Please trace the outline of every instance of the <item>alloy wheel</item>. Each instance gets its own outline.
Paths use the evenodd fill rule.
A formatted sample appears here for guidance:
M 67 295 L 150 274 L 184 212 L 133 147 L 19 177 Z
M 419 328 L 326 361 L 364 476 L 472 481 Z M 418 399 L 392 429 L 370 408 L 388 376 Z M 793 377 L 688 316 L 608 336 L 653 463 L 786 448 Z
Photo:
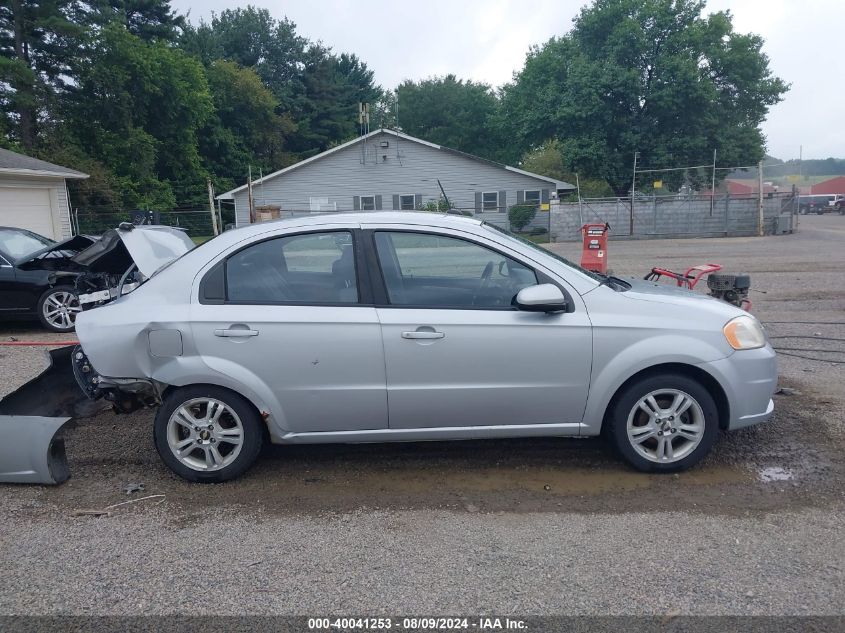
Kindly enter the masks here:
M 628 440 L 636 452 L 647 460 L 658 463 L 671 463 L 681 460 L 695 450 L 704 436 L 705 428 L 705 418 L 701 406 L 692 396 L 680 390 L 674 389 L 659 389 L 649 393 L 638 400 L 628 415 L 626 428 Z
M 57 290 L 47 296 L 43 303 L 42 312 L 45 321 L 55 328 L 62 330 L 68 330 L 74 327 L 76 315 L 82 310 L 77 295 L 71 291 L 63 290 Z
M 168 446 L 178 461 L 193 470 L 207 472 L 220 470 L 233 463 L 240 453 L 244 439 L 244 427 L 237 413 L 222 401 L 209 397 L 192 399 L 185 402 L 174 411 L 168 420 L 166 434 Z

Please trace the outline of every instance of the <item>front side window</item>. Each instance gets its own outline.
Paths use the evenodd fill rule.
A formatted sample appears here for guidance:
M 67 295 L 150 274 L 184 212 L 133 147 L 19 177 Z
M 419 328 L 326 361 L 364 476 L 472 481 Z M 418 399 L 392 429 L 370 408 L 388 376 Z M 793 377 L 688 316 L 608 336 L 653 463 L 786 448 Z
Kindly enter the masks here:
M 502 254 L 472 242 L 443 235 L 408 232 L 380 232 L 375 233 L 377 253 L 384 278 L 389 300 L 392 305 L 463 309 L 470 308 L 509 308 L 515 295 L 523 288 L 537 283 L 536 275 L 532 269 Z
M 482 210 L 485 211 L 495 212 L 498 211 L 499 202 L 498 201 L 498 192 L 484 192 L 482 195 Z
M 226 263 L 226 298 L 228 302 L 261 304 L 290 303 L 316 304 L 323 303 L 356 303 L 358 299 L 357 281 L 352 234 L 346 231 L 294 235 L 271 239 L 250 246 L 229 257 Z
M 361 206 L 361 210 L 368 211 L 374 211 L 376 208 L 375 200 L 375 196 L 361 196 L 360 201 Z
M 412 194 L 408 195 L 400 195 L 400 210 L 415 210 L 415 196 Z

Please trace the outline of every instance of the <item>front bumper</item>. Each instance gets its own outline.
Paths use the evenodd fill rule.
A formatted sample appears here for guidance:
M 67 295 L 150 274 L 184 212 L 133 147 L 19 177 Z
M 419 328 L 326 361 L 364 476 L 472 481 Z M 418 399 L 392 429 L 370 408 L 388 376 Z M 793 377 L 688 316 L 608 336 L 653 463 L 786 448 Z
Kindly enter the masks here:
M 727 429 L 734 430 L 754 425 L 769 420 L 774 409 L 772 397 L 777 387 L 777 365 L 775 350 L 768 344 L 764 348 L 737 351 L 724 359 L 702 364 L 701 367 L 717 379 L 726 393 L 730 411 Z

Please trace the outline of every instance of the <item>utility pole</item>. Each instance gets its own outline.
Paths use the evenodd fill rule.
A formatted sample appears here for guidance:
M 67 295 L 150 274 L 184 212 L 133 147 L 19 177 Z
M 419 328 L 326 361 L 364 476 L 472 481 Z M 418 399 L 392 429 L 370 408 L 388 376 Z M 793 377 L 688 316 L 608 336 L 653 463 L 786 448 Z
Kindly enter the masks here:
M 636 174 L 637 163 L 638 155 L 638 151 L 635 151 L 634 155 L 633 172 L 632 184 L 631 193 L 630 214 L 629 225 L 629 235 L 633 237 L 634 231 L 634 202 L 635 196 Z
M 213 185 L 210 179 L 207 179 L 207 183 L 209 202 L 209 207 L 211 216 L 212 224 L 212 228 L 214 236 L 220 235 L 219 234 L 216 211 L 214 203 L 214 198 Z
M 578 200 L 579 210 L 579 219 L 582 226 L 583 224 L 583 217 L 582 204 L 582 200 L 580 192 L 580 182 L 578 173 L 576 171 L 576 184 Z
M 710 213 L 711 218 L 713 213 L 715 194 L 715 183 L 716 165 L 716 161 L 717 151 L 718 150 L 714 149 L 713 158 L 713 164 L 711 182 L 711 194 Z
M 763 161 L 758 162 L 758 236 L 764 236 L 764 216 L 763 193 Z
M 248 195 L 249 217 L 249 222 L 253 224 L 256 220 L 255 207 L 254 201 L 251 172 L 251 164 L 248 171 Z

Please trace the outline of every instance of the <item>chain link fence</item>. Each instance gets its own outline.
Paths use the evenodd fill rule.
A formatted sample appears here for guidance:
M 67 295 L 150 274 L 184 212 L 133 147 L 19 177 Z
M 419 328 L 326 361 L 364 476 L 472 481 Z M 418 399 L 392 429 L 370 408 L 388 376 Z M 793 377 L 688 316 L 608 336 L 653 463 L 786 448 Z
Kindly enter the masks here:
M 205 209 L 154 212 L 150 211 L 124 211 L 92 212 L 79 209 L 74 211 L 73 218 L 75 233 L 80 234 L 99 235 L 109 229 L 116 228 L 120 223 L 129 222 L 137 225 L 152 224 L 171 226 L 184 229 L 192 239 L 200 239 L 213 236 L 213 229 L 210 211 Z

